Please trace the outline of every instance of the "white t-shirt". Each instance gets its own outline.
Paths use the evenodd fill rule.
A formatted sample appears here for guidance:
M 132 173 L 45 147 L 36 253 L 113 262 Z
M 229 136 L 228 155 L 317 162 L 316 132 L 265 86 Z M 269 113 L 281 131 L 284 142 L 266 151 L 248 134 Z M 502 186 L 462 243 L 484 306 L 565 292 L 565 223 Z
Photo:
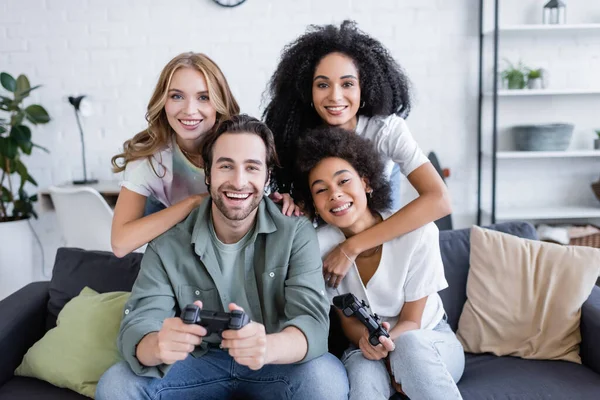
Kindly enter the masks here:
M 420 148 L 411 133 L 404 119 L 394 114 L 385 117 L 377 116 L 371 117 L 359 116 L 355 132 L 360 136 L 373 142 L 378 153 L 386 158 L 385 171 L 387 178 L 391 174 L 394 162 L 398 164 L 403 175 L 407 176 L 417 168 L 429 161 L 427 157 Z
M 202 194 L 208 191 L 205 182 L 204 169 L 198 167 L 193 164 L 184 156 L 174 139 L 170 145 L 152 156 L 152 166 L 148 158 L 139 159 L 128 163 L 124 172 L 121 186 L 147 197 L 151 195 L 168 207 L 194 194 Z
M 389 322 L 391 327 L 395 326 L 404 303 L 414 301 L 428 296 L 421 323 L 421 329 L 433 329 L 441 320 L 445 313 L 441 299 L 438 292 L 448 286 L 444 273 L 439 244 L 439 230 L 433 222 L 383 244 L 380 264 L 368 283 L 364 287 L 355 262 L 351 267 L 337 289 L 327 287 L 331 305 L 334 296 L 352 292 L 359 300 L 364 300 L 371 308 L 370 313 L 375 313 L 385 321 Z M 321 254 L 323 260 L 331 250 L 346 239 L 341 230 L 333 225 L 324 225 L 317 230 Z M 382 213 L 382 218 L 387 219 L 392 213 Z

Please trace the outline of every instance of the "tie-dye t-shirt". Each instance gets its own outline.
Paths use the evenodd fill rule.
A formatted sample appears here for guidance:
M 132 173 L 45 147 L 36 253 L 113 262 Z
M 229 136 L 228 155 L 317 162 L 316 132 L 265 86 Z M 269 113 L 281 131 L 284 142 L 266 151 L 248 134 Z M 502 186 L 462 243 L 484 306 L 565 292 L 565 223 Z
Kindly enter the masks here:
M 207 193 L 204 170 L 194 165 L 184 156 L 174 139 L 170 146 L 156 153 L 152 158 L 152 164 L 148 158 L 136 160 L 128 163 L 124 172 L 121 186 L 147 197 L 152 196 L 168 207 L 194 194 Z

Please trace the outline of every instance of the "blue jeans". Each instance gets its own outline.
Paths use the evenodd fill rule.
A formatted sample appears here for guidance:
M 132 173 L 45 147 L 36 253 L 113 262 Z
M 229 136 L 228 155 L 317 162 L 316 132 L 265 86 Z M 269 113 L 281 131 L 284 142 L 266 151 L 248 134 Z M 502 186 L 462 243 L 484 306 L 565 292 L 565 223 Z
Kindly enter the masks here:
M 456 385 L 463 373 L 465 361 L 464 349 L 444 318 L 433 330 L 413 330 L 402 334 L 394 342 L 396 346 L 395 350 L 389 354 L 390 364 L 395 380 L 402 385 L 402 389 L 410 399 L 429 399 L 434 400 L 445 399 L 463 399 Z M 364 358 L 360 349 L 352 346 L 343 354 L 342 361 L 347 369 L 350 386 L 350 400 L 387 400 L 395 393 L 384 360 L 372 361 Z
M 339 400 L 348 398 L 348 382 L 346 373 L 340 361 L 329 353 L 302 364 L 276 365 L 266 365 L 259 370 L 255 371 L 236 363 L 227 352 L 219 349 L 210 349 L 208 353 L 197 359 L 189 355 L 185 360 L 176 362 L 162 379 L 136 376 L 126 362 L 120 362 L 111 367 L 101 378 L 97 387 L 96 400 L 160 399 L 193 400 L 226 399 L 235 398 L 268 400 L 293 399 L 302 400 L 306 399 L 315 400 L 326 399 Z
M 400 209 L 401 203 L 400 180 L 401 178 L 401 173 L 398 164 L 394 164 L 390 177 L 390 183 L 392 195 L 392 210 L 396 211 Z

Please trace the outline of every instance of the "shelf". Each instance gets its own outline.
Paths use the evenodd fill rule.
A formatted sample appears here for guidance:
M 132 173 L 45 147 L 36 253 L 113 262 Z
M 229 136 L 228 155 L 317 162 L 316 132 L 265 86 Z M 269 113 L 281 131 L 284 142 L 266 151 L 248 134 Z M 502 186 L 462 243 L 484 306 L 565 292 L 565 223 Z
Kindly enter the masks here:
M 553 32 L 559 32 L 572 33 L 596 31 L 600 32 L 600 24 L 595 24 L 592 23 L 588 24 L 564 24 L 560 25 L 540 24 L 530 24 L 503 26 L 499 27 L 499 33 L 504 34 L 538 32 L 542 33 Z M 493 35 L 494 31 L 493 29 L 485 31 L 484 35 L 488 36 Z
M 515 97 L 538 96 L 572 95 L 593 95 L 600 94 L 600 89 L 518 89 L 514 90 L 498 90 L 498 97 Z M 484 96 L 492 96 L 494 92 L 486 92 Z
M 596 218 L 600 219 L 600 203 L 598 207 L 571 206 L 555 207 L 523 208 L 517 208 L 505 211 L 497 210 L 496 215 L 496 220 L 501 221 L 530 220 L 564 220 L 583 219 Z M 485 210 L 484 212 L 489 215 L 491 214 L 489 210 Z
M 497 151 L 497 159 L 536 159 L 559 158 L 600 158 L 600 150 L 575 150 L 571 151 Z M 491 157 L 491 153 L 486 153 L 486 157 Z

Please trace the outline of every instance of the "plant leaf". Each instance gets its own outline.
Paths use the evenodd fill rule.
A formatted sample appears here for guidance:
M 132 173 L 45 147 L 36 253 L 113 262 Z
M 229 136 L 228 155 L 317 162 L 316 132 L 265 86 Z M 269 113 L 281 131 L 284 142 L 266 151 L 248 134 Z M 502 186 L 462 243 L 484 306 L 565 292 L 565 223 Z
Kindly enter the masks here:
M 21 144 L 27 142 L 31 142 L 31 131 L 28 126 L 22 125 L 16 125 L 11 129 L 10 136 L 19 144 Z
M 0 74 L 0 84 L 8 91 L 12 93 L 14 93 L 16 89 L 16 81 L 10 74 L 3 72 L 1 73 Z
M 16 88 L 15 93 L 20 96 L 19 97 L 23 98 L 25 92 L 29 91 L 31 87 L 28 79 L 25 75 L 21 74 L 22 75 L 19 75 L 16 81 Z
M 10 137 L 12 137 L 25 154 L 30 155 L 33 147 L 31 140 L 31 131 L 28 126 L 20 125 L 16 125 L 11 130 Z
M 22 111 L 11 116 L 11 120 L 10 125 L 13 126 L 20 125 L 22 122 L 24 117 L 24 113 Z
M 18 161 L 17 164 L 17 172 L 20 176 L 21 178 L 21 182 L 19 188 L 19 194 L 20 198 L 24 200 L 28 200 L 28 195 L 24 189 L 25 184 L 29 181 L 30 176 L 26 167 L 22 162 Z
M 42 86 L 43 85 L 37 85 L 35 86 L 30 88 L 21 93 L 20 94 L 21 99 L 25 98 L 34 90 Z
M 28 141 L 28 142 L 19 143 L 19 146 L 23 152 L 24 153 L 30 156 L 33 148 L 33 146 L 32 142 Z
M 26 115 L 27 119 L 34 124 L 44 124 L 49 122 L 50 118 L 46 110 L 42 106 L 38 105 L 30 105 L 24 110 Z
M 5 202 L 10 202 L 14 199 L 13 198 L 12 194 L 9 189 L 3 186 L 1 188 L 0 201 Z
M 7 132 L 7 129 L 5 127 L 1 126 L 0 127 L 0 134 Z
M 12 159 L 16 157 L 18 150 L 18 145 L 12 138 L 8 137 L 6 138 L 0 138 L 0 153 L 10 159 Z
M 26 166 L 19 160 L 17 160 L 16 165 L 16 171 L 21 177 L 24 181 L 26 181 L 29 175 Z
M 32 146 L 38 148 L 47 153 L 50 153 L 48 149 L 39 145 L 35 144 L 31 144 L 34 145 Z
M 38 186 L 38 184 L 36 180 L 30 175 L 29 174 L 27 181 L 31 183 L 36 186 Z M 36 194 L 36 200 L 34 201 L 37 201 L 37 196 Z

